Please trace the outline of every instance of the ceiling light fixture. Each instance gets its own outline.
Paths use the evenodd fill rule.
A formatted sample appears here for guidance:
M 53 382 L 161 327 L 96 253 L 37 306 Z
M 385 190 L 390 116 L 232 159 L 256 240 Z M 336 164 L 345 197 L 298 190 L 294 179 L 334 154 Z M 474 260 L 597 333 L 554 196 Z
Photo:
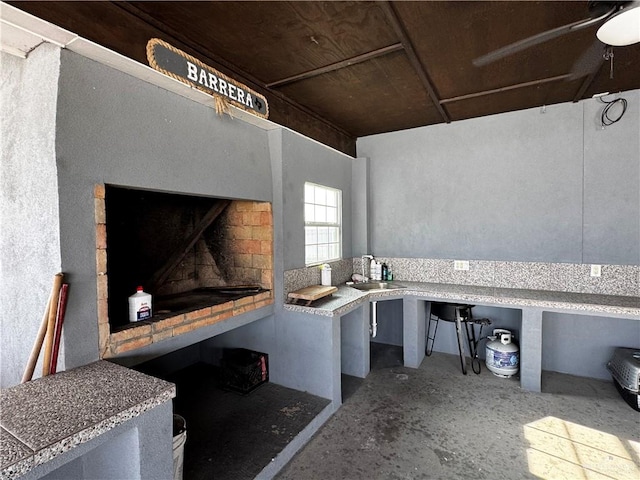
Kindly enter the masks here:
M 596 34 L 598 39 L 605 44 L 613 46 L 625 46 L 640 42 L 640 1 L 631 2 L 629 6 L 624 7 L 618 12 L 609 18 L 598 30 Z

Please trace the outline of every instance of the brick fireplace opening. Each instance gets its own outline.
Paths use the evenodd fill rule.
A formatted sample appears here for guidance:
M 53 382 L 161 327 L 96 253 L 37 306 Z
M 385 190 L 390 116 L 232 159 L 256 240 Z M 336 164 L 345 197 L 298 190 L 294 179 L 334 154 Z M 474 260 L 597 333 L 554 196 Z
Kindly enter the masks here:
M 95 189 L 97 282 L 98 294 L 98 317 L 101 358 L 107 358 L 185 333 L 273 303 L 273 224 L 271 203 L 177 194 L 98 184 Z M 128 298 L 140 284 L 153 297 L 153 315 L 150 320 L 130 323 L 128 317 Z

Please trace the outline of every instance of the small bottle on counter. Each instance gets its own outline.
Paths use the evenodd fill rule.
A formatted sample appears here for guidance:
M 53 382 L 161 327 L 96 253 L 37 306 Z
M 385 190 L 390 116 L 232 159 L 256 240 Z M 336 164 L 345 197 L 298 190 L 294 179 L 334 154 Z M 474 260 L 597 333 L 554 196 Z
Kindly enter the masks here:
M 152 315 L 152 299 L 151 295 L 143 291 L 143 286 L 137 286 L 137 292 L 129 297 L 129 322 L 135 322 L 150 319 Z
M 389 281 L 393 281 L 393 275 L 392 271 L 390 267 L 388 267 L 387 276 L 387 280 Z
M 382 268 L 381 279 L 383 281 L 387 281 L 388 279 L 388 267 L 386 263 L 382 263 L 382 265 L 381 270 Z
M 382 264 L 379 262 L 377 262 L 376 265 L 376 273 L 375 280 L 380 281 L 382 280 Z
M 326 286 L 331 286 L 332 284 L 331 273 L 332 270 L 330 265 L 328 264 L 323 264 L 321 268 L 322 268 L 321 273 L 321 285 Z

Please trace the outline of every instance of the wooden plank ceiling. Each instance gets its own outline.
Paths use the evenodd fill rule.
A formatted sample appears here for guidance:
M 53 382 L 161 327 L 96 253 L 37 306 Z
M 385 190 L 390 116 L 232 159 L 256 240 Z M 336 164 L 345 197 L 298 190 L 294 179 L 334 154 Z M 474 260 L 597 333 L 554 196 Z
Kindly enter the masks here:
M 562 36 L 481 67 L 474 66 L 473 59 L 523 38 L 589 17 L 588 1 L 519 1 L 270 2 L 201 1 L 145 2 L 15 2 L 8 3 L 147 65 L 145 48 L 149 38 L 158 37 L 266 95 L 270 105 L 270 119 L 353 156 L 357 137 L 583 99 L 603 91 L 616 92 L 640 88 L 640 44 L 614 48 L 614 74 L 610 79 L 610 64 L 598 56 L 595 64 L 573 76 L 581 57 L 594 44 L 597 25 Z

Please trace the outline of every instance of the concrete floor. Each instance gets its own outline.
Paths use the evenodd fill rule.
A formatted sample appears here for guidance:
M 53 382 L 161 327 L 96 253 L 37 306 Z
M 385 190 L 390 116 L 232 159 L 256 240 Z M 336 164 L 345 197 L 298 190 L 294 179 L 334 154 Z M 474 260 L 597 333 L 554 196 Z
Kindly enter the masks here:
M 277 476 L 278 480 L 345 479 L 509 479 L 536 478 L 639 480 L 640 476 L 640 415 L 624 402 L 611 382 L 551 373 L 543 374 L 543 393 L 534 393 L 521 390 L 517 379 L 500 379 L 483 368 L 481 374 L 461 375 L 458 356 L 435 353 L 424 361 L 419 370 L 401 367 L 401 348 L 372 345 L 372 371 L 366 379 L 345 381 L 345 403 Z
M 178 372 L 168 378 L 177 385 L 177 395 L 174 401 L 174 412 L 185 418 L 187 430 L 184 452 L 183 475 L 184 480 L 241 480 L 254 478 L 280 454 L 323 410 L 331 402 L 325 399 L 270 383 L 265 383 L 247 395 L 243 395 L 220 388 L 218 368 L 200 362 Z

